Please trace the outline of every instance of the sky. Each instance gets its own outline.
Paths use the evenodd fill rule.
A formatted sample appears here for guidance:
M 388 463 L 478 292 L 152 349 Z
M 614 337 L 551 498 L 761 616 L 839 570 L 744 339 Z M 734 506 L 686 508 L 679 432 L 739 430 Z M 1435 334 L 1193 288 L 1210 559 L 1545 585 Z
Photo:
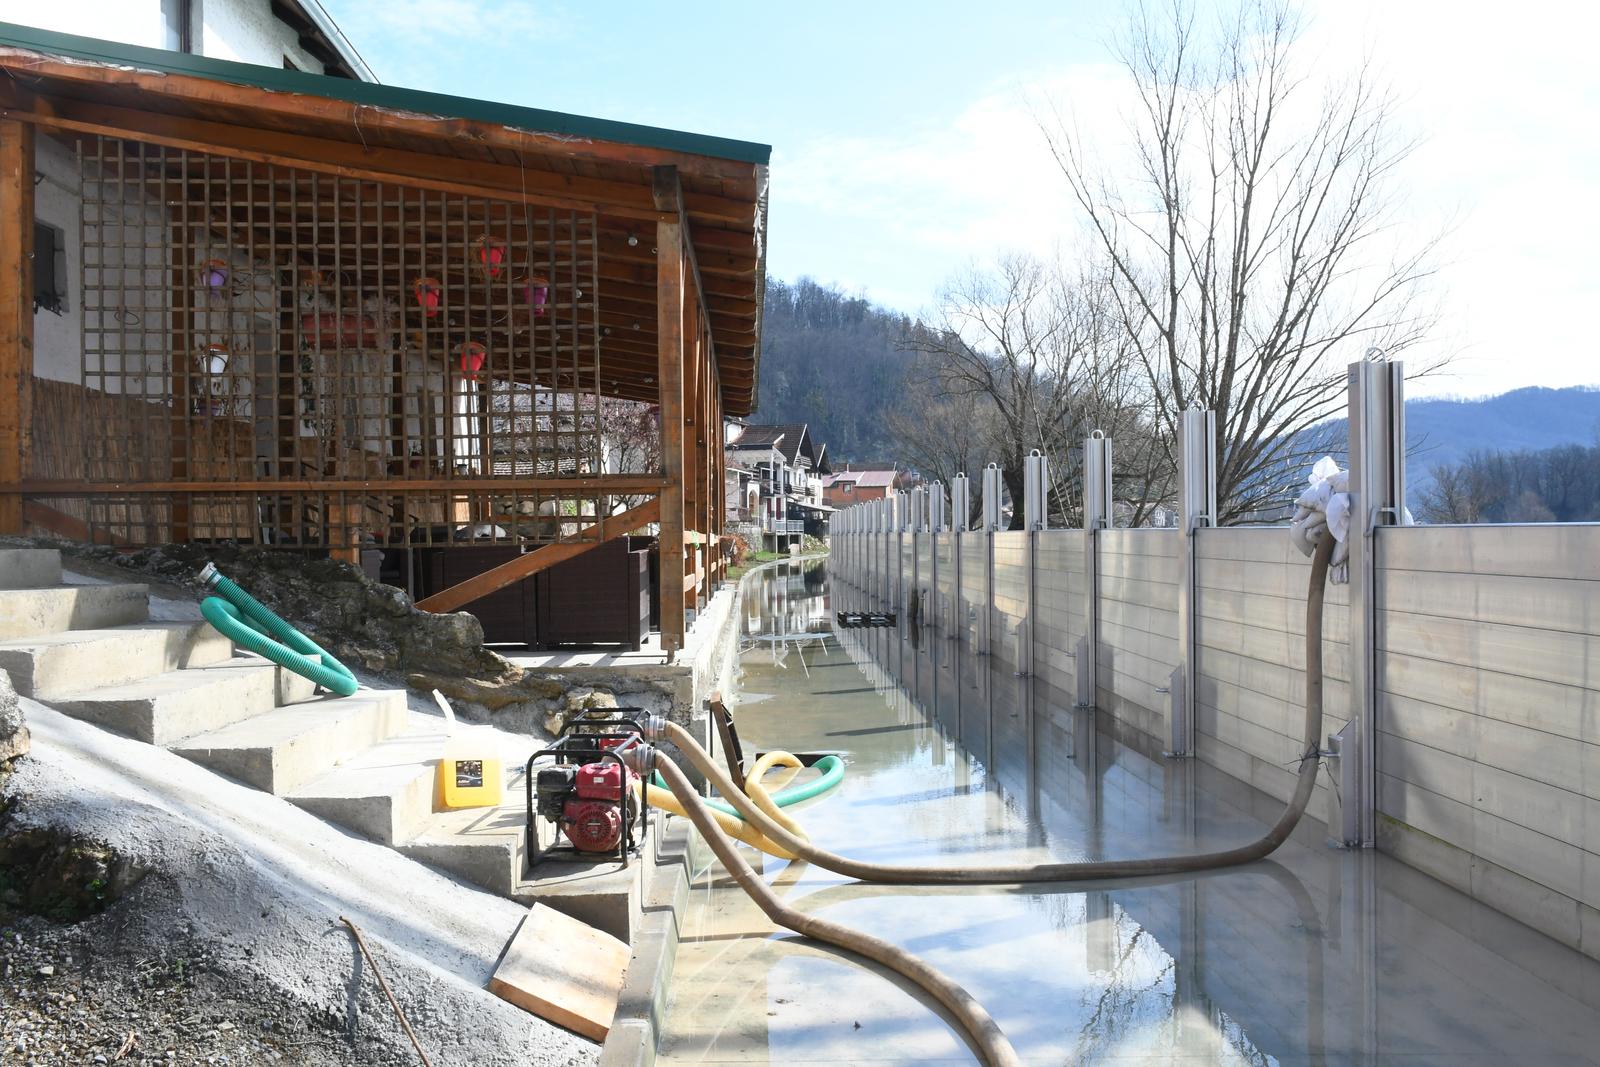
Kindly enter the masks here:
M 775 278 L 812 277 L 913 315 L 934 305 L 939 288 L 957 273 L 1010 250 L 1059 255 L 1082 240 L 1082 224 L 1039 129 L 1039 117 L 1057 109 L 1108 143 L 1123 126 L 1126 82 L 1107 45 L 1124 16 L 1120 2 L 1001 0 L 989 4 L 814 0 L 807 4 L 686 2 L 669 8 L 619 0 L 322 0 L 382 82 L 772 144 L 769 269 Z M 1306 0 L 1305 54 L 1321 72 L 1341 72 L 1369 57 L 1398 97 L 1400 130 L 1420 143 L 1397 176 L 1405 207 L 1395 222 L 1397 241 L 1444 235 L 1430 296 L 1440 304 L 1440 323 L 1416 359 L 1451 358 L 1446 373 L 1412 384 L 1410 395 L 1489 395 L 1526 385 L 1600 385 L 1590 311 L 1599 306 L 1600 70 L 1589 51 L 1600 32 L 1600 5 L 1530 0 L 1519 4 L 1406 0 Z

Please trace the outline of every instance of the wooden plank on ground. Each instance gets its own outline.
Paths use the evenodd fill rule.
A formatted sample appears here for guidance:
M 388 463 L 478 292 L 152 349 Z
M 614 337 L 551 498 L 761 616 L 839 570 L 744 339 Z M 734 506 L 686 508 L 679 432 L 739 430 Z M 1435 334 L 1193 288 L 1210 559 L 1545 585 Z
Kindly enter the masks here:
M 628 944 L 542 904 L 534 904 L 523 921 L 489 983 L 491 993 L 538 1016 L 594 1040 L 604 1041 L 611 1025 L 630 954 Z

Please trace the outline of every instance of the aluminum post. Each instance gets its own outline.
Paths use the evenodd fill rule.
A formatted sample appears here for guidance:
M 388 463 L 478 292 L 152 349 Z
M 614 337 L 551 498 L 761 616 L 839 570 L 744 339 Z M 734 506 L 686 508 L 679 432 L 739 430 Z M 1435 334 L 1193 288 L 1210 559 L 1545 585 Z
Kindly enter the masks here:
M 1376 765 L 1378 697 L 1376 674 L 1378 629 L 1376 606 L 1378 528 L 1401 523 L 1404 512 L 1404 364 L 1384 360 L 1380 357 L 1350 364 L 1348 409 L 1351 510 L 1351 527 L 1349 535 L 1350 723 L 1340 733 L 1340 768 L 1354 795 L 1341 794 L 1337 833 L 1338 842 L 1350 847 L 1373 847 L 1376 843 L 1377 776 Z
M 1099 596 L 1098 533 L 1109 526 L 1112 516 L 1112 442 L 1099 430 L 1094 430 L 1084 443 L 1084 529 L 1086 602 L 1085 606 L 1086 632 L 1076 658 L 1080 707 L 1094 707 L 1097 701 L 1097 676 L 1099 641 Z
M 1036 448 L 1024 460 L 1024 505 L 1025 529 L 1030 532 L 1047 528 L 1047 503 L 1048 459 Z
M 966 530 L 970 520 L 970 489 L 968 477 L 963 473 L 958 473 L 952 477 L 950 487 L 950 528 L 958 534 Z
M 989 463 L 982 472 L 981 494 L 982 520 L 981 528 L 987 532 L 1001 529 L 1001 502 L 1003 482 L 1002 474 L 997 464 Z
M 1164 754 L 1170 757 L 1186 757 L 1194 755 L 1195 698 L 1198 672 L 1198 590 L 1197 541 L 1200 528 L 1216 525 L 1216 414 L 1201 408 L 1188 408 L 1181 413 L 1179 427 L 1179 494 L 1178 523 L 1180 572 L 1178 590 L 1178 663 L 1169 683 L 1170 707 L 1170 749 Z

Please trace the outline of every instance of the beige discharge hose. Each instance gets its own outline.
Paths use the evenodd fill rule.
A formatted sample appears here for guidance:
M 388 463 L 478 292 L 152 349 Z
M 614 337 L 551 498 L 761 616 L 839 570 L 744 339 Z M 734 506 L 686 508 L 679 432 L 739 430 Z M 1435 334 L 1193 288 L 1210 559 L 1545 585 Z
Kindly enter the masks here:
M 1229 850 L 1181 856 L 1129 860 L 984 867 L 937 867 L 882 865 L 853 860 L 821 849 L 790 829 L 749 798 L 685 730 L 667 720 L 653 718 L 644 725 L 648 736 L 672 741 L 744 817 L 750 827 L 796 857 L 833 872 L 865 882 L 904 884 L 996 884 L 1120 879 L 1192 873 L 1248 863 L 1268 856 L 1286 840 L 1304 813 L 1315 785 L 1322 727 L 1322 620 L 1325 584 L 1335 539 L 1325 534 L 1317 545 L 1311 566 L 1306 615 L 1305 746 L 1295 792 L 1272 829 L 1255 841 Z M 958 1020 L 982 1062 L 993 1067 L 1020 1067 L 1021 1060 L 992 1017 L 968 992 L 920 959 L 897 945 L 790 907 L 752 870 L 677 766 L 647 743 L 627 747 L 625 757 L 641 775 L 658 770 L 684 811 L 705 838 L 726 870 L 772 921 L 799 934 L 846 949 L 892 969 L 928 992 Z
M 983 1063 L 997 1067 L 1020 1067 L 1021 1061 L 996 1022 L 972 995 L 915 955 L 883 939 L 807 913 L 788 905 L 754 872 L 680 770 L 671 760 L 640 746 L 654 760 L 653 769 L 658 771 L 728 873 L 774 923 L 810 938 L 840 947 L 894 970 L 930 994 L 957 1019 Z

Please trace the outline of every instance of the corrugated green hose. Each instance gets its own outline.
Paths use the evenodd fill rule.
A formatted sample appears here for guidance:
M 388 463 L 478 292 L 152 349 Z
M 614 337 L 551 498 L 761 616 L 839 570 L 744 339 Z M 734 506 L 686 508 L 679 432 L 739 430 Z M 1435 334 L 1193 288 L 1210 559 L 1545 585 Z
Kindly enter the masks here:
M 208 563 L 201 573 L 201 580 L 221 595 L 206 598 L 201 605 L 202 614 L 211 625 L 236 644 L 310 680 L 322 687 L 341 696 L 350 696 L 358 690 L 359 684 L 353 674 L 334 657 L 271 611 Z

